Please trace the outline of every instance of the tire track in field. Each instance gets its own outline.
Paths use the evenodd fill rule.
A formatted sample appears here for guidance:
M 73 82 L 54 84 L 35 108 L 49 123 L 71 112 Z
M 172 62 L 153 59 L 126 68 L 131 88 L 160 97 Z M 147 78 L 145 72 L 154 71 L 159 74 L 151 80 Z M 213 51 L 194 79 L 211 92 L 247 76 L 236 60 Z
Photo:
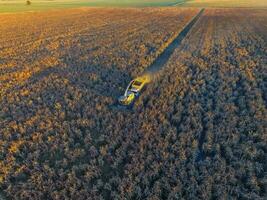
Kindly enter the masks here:
M 158 72 L 165 66 L 176 49 L 180 46 L 182 42 L 186 37 L 203 14 L 205 10 L 203 7 L 196 16 L 192 18 L 192 19 L 184 28 L 173 40 L 165 49 L 156 59 L 145 71 L 144 73 L 147 74 L 151 74 L 152 76 L 157 75 Z M 198 148 L 198 152 L 195 160 L 198 162 L 198 161 L 202 160 L 203 156 L 203 146 L 205 135 L 206 137 L 205 129 L 204 129 L 201 134 L 199 140 Z M 184 117 L 186 116 L 182 116 L 182 118 Z
M 155 60 L 144 72 L 146 74 L 152 74 L 152 75 L 160 71 L 165 65 L 168 61 L 175 50 L 181 43 L 188 34 L 193 27 L 202 15 L 204 13 L 205 9 L 204 8 L 199 11 L 199 12 L 184 28 L 174 39 L 165 49 Z

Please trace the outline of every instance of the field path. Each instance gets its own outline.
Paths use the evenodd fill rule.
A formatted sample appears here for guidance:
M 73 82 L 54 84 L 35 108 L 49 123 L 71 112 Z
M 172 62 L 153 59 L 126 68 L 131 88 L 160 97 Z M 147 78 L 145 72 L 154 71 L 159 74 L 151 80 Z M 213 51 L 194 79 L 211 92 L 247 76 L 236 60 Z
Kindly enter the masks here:
M 205 9 L 204 8 L 199 11 L 199 12 L 185 27 L 178 35 L 166 48 L 144 72 L 146 75 L 146 73 L 153 74 L 159 71 L 168 61 L 171 56 L 175 50 L 181 43 L 183 40 L 188 34 L 194 25 L 199 19 L 204 12 Z

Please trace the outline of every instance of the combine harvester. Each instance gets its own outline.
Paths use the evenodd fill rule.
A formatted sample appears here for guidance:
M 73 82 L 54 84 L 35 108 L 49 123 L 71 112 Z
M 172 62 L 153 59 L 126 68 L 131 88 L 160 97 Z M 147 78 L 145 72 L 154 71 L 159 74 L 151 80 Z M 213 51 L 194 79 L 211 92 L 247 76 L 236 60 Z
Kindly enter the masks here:
M 150 82 L 150 76 L 148 75 L 143 75 L 145 76 L 138 77 L 130 82 L 124 93 L 124 95 L 119 97 L 118 100 L 119 105 L 123 106 L 130 107 L 134 104 L 134 102 L 136 99 L 140 94 L 146 85 L 146 84 Z
M 150 82 L 152 76 L 154 80 L 156 76 L 158 76 L 160 71 L 165 65 L 168 61 L 175 50 L 181 43 L 188 34 L 194 25 L 199 19 L 204 12 L 205 10 L 204 8 L 199 11 L 199 12 L 184 28 L 181 32 L 177 34 L 175 38 L 170 41 L 165 49 L 154 61 L 144 72 L 146 75 L 141 76 L 131 81 L 125 91 L 124 95 L 118 98 L 118 103 L 120 106 L 118 107 L 130 108 L 133 106 L 134 102 L 140 94 L 141 90 L 142 91 L 146 84 Z

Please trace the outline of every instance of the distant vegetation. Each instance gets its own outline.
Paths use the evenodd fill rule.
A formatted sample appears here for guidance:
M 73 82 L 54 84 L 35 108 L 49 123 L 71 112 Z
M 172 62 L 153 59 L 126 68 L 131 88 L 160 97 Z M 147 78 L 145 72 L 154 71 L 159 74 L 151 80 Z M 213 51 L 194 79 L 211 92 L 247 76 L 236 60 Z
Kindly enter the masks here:
M 35 0 L 33 4 L 30 6 L 25 6 L 25 0 L 0 0 L 0 12 L 6 12 L 29 11 L 34 11 L 47 10 L 56 9 L 73 8 L 90 6 L 107 7 L 147 7 L 171 6 L 181 2 L 184 2 L 184 0 L 51 0 Z
M 83 7 L 144 7 L 167 7 L 171 6 L 192 7 L 254 7 L 267 8 L 267 0 L 255 0 L 257 1 L 249 0 L 35 0 L 31 6 L 25 6 L 25 0 L 0 0 L 0 12 L 7 12 L 30 11 L 40 11 L 56 9 L 74 8 Z
M 9 14 L 0 16 L 0 109 L 0 198 L 4 195 L 9 199 L 31 200 L 62 199 L 249 199 L 263 199 L 266 195 L 267 112 L 266 105 L 267 100 L 266 71 L 267 30 L 265 25 L 267 14 L 264 9 L 207 9 L 178 49 L 174 53 L 165 67 L 138 99 L 132 111 L 122 111 L 114 108 L 114 104 L 132 77 L 139 75 L 150 65 L 169 40 L 175 35 L 198 13 L 199 9 L 161 8 L 129 9 L 110 9 L 84 8 L 74 10 L 31 13 L 20 15 Z

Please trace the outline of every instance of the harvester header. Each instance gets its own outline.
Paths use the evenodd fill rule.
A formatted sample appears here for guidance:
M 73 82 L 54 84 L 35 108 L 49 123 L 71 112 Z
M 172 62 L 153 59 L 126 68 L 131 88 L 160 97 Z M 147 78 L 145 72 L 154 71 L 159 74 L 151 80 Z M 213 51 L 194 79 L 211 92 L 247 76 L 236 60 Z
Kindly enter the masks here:
M 147 84 L 151 81 L 151 77 L 148 75 L 145 75 L 138 77 L 132 80 L 129 84 L 125 91 L 123 96 L 119 97 L 118 100 L 119 104 L 126 106 L 128 106 L 132 105 L 135 100 L 140 94 L 144 88 L 146 84 Z

